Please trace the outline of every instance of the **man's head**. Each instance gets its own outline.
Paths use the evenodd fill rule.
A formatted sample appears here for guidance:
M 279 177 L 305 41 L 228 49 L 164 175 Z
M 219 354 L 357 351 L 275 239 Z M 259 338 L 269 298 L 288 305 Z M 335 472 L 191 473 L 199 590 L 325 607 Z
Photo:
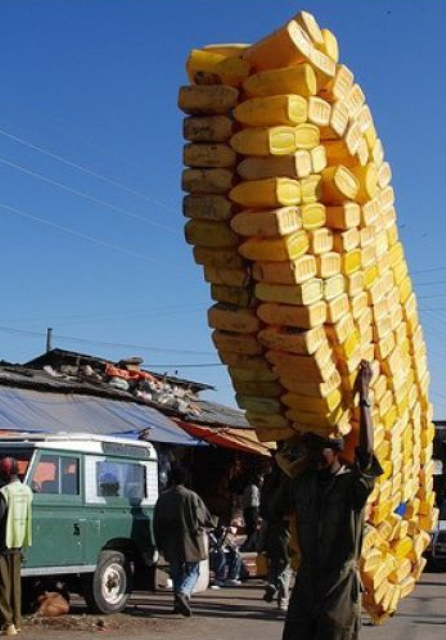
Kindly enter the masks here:
M 318 471 L 330 470 L 338 467 L 340 454 L 345 446 L 342 438 L 334 438 L 321 436 L 317 434 L 309 432 L 302 436 L 301 441 L 306 450 L 310 467 Z
M 18 463 L 16 459 L 8 456 L 1 459 L 0 462 L 0 478 L 1 482 L 6 483 L 10 482 L 11 479 L 17 476 L 18 472 Z
M 114 473 L 110 472 L 105 472 L 100 478 L 100 488 L 102 496 L 119 496 L 119 481 L 117 477 Z
M 188 472 L 186 468 L 178 464 L 172 465 L 171 473 L 170 477 L 172 482 L 177 486 L 181 486 L 186 484 L 188 480 Z

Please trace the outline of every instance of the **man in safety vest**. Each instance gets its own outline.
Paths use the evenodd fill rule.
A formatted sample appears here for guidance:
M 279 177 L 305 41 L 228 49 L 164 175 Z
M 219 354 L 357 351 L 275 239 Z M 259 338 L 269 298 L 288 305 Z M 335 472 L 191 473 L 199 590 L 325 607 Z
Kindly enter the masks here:
M 22 484 L 18 477 L 18 461 L 11 457 L 6 457 L 0 460 L 0 482 L 3 486 L 0 490 L 0 618 L 1 628 L 0 635 L 9 636 L 15 636 L 21 631 L 21 548 L 31 544 L 31 515 L 32 493 L 29 487 Z

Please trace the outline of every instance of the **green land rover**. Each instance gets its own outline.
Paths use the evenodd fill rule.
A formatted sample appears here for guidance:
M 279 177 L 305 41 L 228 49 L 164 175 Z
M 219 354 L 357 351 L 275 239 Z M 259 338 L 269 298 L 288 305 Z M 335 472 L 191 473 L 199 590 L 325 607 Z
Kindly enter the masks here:
M 32 590 L 49 582 L 62 582 L 67 589 L 82 594 L 92 611 L 107 613 L 117 612 L 123 610 L 132 588 L 144 590 L 154 588 L 156 553 L 152 531 L 152 514 L 158 495 L 158 473 L 156 453 L 152 445 L 147 442 L 80 434 L 55 436 L 23 435 L 0 441 L 0 458 L 11 455 L 19 461 L 20 478 L 33 490 L 33 545 L 25 550 L 22 573 L 24 590 L 32 598 Z

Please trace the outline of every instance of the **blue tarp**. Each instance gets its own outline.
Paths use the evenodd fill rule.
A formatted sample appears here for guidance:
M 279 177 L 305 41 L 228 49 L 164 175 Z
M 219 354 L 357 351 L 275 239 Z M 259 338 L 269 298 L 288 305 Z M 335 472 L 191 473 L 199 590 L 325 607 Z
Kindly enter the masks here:
M 54 433 L 69 432 L 67 433 L 84 432 L 100 435 L 118 435 L 131 437 L 146 429 L 150 429 L 148 437 L 149 441 L 184 445 L 196 445 L 202 442 L 191 437 L 166 416 L 151 407 L 131 402 L 111 400 L 104 398 L 86 395 L 43 392 L 13 387 L 0 387 L 0 430 Z

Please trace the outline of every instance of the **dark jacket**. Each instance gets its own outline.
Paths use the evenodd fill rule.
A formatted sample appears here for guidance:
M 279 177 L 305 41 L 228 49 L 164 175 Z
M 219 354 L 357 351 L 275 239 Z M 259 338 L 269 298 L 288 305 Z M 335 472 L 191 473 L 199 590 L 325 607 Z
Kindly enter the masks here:
M 212 527 L 211 516 L 203 501 L 196 493 L 181 486 L 175 486 L 161 494 L 155 507 L 154 520 L 154 531 L 157 545 L 167 562 L 199 562 L 207 557 L 207 552 L 204 540 L 204 527 Z
M 265 476 L 264 482 L 261 494 L 260 510 L 260 514 L 263 520 L 263 526 L 261 538 L 261 551 L 264 551 L 270 560 L 281 560 L 287 565 L 289 561 L 289 549 L 290 537 L 288 515 L 285 513 L 275 514 L 272 507 L 274 503 L 274 498 L 280 487 L 283 475 L 276 465 L 273 471 Z
M 358 563 L 361 551 L 364 525 L 364 506 L 374 486 L 375 480 L 383 472 L 375 457 L 366 469 L 358 458 L 354 466 L 344 466 L 334 475 L 321 482 L 321 476 L 315 471 L 308 470 L 298 477 L 285 483 L 282 487 L 278 497 L 283 501 L 282 508 L 293 508 L 296 514 L 297 533 L 301 556 L 301 562 L 297 575 L 283 640 L 287 640 L 295 635 L 293 617 L 298 618 L 301 614 L 314 619 L 322 616 L 327 627 L 356 628 L 360 613 L 360 584 Z

